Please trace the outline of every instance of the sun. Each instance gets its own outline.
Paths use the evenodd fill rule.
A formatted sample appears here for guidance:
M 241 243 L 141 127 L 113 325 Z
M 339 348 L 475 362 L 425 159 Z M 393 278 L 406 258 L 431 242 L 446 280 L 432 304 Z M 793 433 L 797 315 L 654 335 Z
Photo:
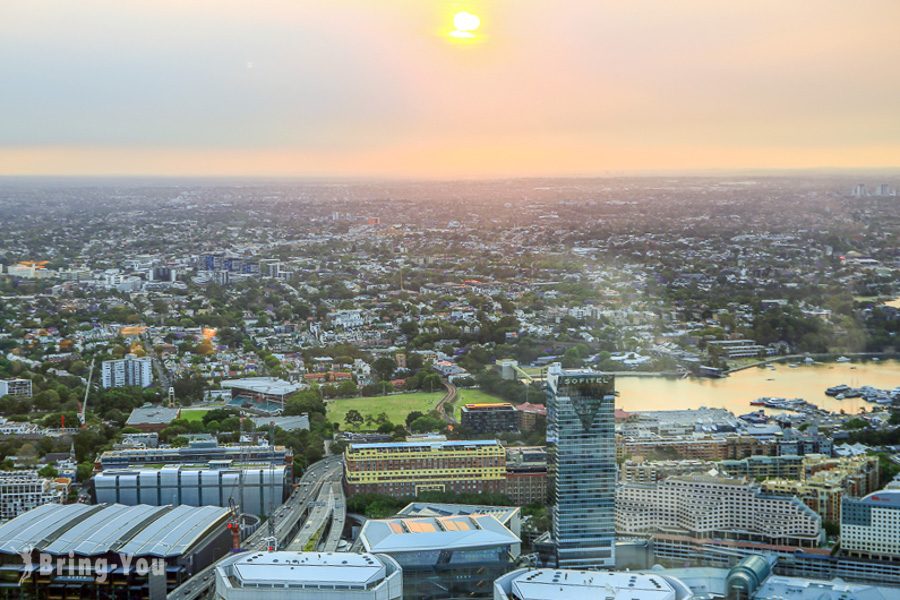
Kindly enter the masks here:
M 454 37 L 470 39 L 475 37 L 475 33 L 481 25 L 481 20 L 477 15 L 464 11 L 455 14 L 453 20 L 455 30 L 449 34 Z

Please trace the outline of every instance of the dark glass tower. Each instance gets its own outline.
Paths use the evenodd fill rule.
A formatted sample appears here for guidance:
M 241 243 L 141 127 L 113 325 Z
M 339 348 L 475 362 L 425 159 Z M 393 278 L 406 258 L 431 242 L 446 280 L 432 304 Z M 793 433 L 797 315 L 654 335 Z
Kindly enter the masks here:
M 552 532 L 558 567 L 581 569 L 612 568 L 615 564 L 615 497 L 616 475 L 614 424 L 614 377 L 593 371 L 563 369 L 557 364 L 550 366 L 547 379 L 547 437 L 550 473 L 553 487 Z

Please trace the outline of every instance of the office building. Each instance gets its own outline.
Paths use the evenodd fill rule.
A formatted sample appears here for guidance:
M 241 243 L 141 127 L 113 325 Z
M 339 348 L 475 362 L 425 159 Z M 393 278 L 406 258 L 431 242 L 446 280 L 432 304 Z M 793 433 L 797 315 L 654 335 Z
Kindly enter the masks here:
M 185 465 L 172 465 L 158 469 L 106 470 L 96 474 L 93 479 L 94 492 L 97 502 L 131 506 L 143 504 L 152 506 L 175 505 L 228 507 L 232 501 L 239 506 L 241 512 L 266 517 L 282 504 L 287 495 L 290 485 L 290 470 L 283 466 L 214 466 L 210 468 L 198 468 Z
M 0 380 L 0 398 L 9 395 L 9 396 L 24 397 L 28 398 L 32 397 L 32 382 L 28 379 L 10 379 L 6 380 Z
M 802 548 L 816 548 L 825 540 L 821 517 L 797 498 L 764 493 L 759 486 L 742 480 L 702 475 L 672 477 L 657 483 L 622 483 L 617 490 L 616 530 L 620 535 L 639 536 L 652 536 L 657 533 L 673 534 L 693 538 L 714 538 Z
M 882 560 L 900 560 L 900 490 L 882 490 L 870 494 L 860 499 L 845 497 L 842 503 L 840 537 L 841 549 L 849 555 Z
M 50 503 L 62 504 L 66 501 L 71 480 L 64 478 L 52 479 L 40 477 L 35 471 L 0 471 L 0 523 L 7 521 L 39 506 Z
M 492 434 L 506 432 L 514 432 L 518 430 L 519 414 L 511 403 L 483 403 L 481 404 L 465 404 L 461 410 L 461 426 L 468 432 L 479 434 Z
M 653 573 L 647 574 L 637 572 L 591 571 L 556 569 L 517 569 L 497 579 L 494 585 L 493 600 L 586 600 L 590 599 L 617 600 L 689 600 L 694 597 L 692 590 L 682 581 L 673 576 Z
M 133 354 L 128 354 L 123 359 L 103 361 L 102 365 L 101 382 L 104 389 L 130 386 L 146 388 L 151 386 L 153 382 L 152 359 L 148 357 L 139 358 Z
M 222 557 L 231 548 L 231 534 L 225 525 L 229 516 L 229 510 L 221 507 L 89 505 L 77 503 L 67 505 L 47 504 L 23 514 L 0 527 L 0 598 L 89 598 L 103 600 L 115 598 L 142 600 L 150 597 L 153 588 L 157 598 Z M 41 563 L 41 557 L 50 557 L 53 565 L 49 571 L 31 568 Z
M 261 463 L 275 466 L 292 464 L 292 450 L 283 446 L 267 445 L 219 445 L 214 439 L 190 441 L 188 445 L 183 447 L 170 447 L 128 448 L 103 452 L 95 464 L 95 471 L 116 468 L 137 468 L 176 464 L 201 465 L 221 464 L 231 462 L 240 463 Z
M 601 568 L 614 566 L 615 531 L 616 469 L 614 426 L 614 377 L 590 371 L 566 370 L 555 364 L 549 368 L 547 378 L 547 436 L 552 509 L 552 539 L 555 549 L 557 566 L 561 568 Z
M 401 566 L 403 574 L 403 597 L 410 600 L 465 598 L 490 598 L 493 582 L 511 568 L 516 557 L 514 550 L 520 543 L 520 539 L 492 515 L 472 515 L 405 519 L 367 520 L 360 533 L 359 540 L 366 552 L 389 555 Z
M 350 494 L 363 493 L 376 493 L 399 497 L 415 496 L 424 491 L 435 491 L 461 493 L 503 493 L 506 479 L 506 450 L 495 440 L 425 441 L 388 443 L 352 444 L 347 447 L 344 454 L 345 481 Z
M 293 552 L 280 551 L 276 552 L 247 552 L 230 555 L 216 565 L 215 599 L 220 600 L 402 600 L 402 570 L 395 560 L 384 554 Z

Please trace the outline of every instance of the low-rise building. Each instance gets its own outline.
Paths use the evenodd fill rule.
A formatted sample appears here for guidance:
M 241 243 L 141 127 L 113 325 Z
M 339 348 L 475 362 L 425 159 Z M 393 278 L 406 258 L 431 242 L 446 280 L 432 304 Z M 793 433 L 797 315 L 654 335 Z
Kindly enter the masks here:
M 11 396 L 28 398 L 32 397 L 32 381 L 28 379 L 18 379 L 12 379 L 0 380 L 0 398 L 7 395 Z
M 158 432 L 165 428 L 180 415 L 180 409 L 154 405 L 147 403 L 140 407 L 133 409 L 126 421 L 126 427 L 132 427 L 145 432 Z
M 537 503 L 546 503 L 548 496 L 548 460 L 546 447 L 540 446 L 532 447 L 507 447 L 506 452 L 506 472 L 505 493 L 511 501 L 520 506 Z
M 461 426 L 467 431 L 478 434 L 487 433 L 492 434 L 506 432 L 514 432 L 518 430 L 519 414 L 511 403 L 482 403 L 480 404 L 465 404 L 461 410 Z
M 506 480 L 506 451 L 497 440 L 456 440 L 452 441 L 428 441 L 358 444 L 350 444 L 344 452 L 345 481 L 350 493 L 378 493 L 396 497 L 415 496 L 424 491 L 443 491 L 460 493 L 486 492 L 503 494 Z
M 50 503 L 62 504 L 66 501 L 71 480 L 64 478 L 56 478 L 52 479 L 40 477 L 35 471 L 0 471 L 0 523 L 7 521 L 39 506 Z

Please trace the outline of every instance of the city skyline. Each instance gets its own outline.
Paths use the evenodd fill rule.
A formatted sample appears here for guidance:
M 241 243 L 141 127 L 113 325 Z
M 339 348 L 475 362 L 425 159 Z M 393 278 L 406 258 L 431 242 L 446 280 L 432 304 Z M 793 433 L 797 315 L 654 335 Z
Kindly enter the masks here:
M 815 9 L 766 1 L 749 6 L 702 1 L 680 6 L 658 1 L 607 4 L 580 0 L 559 5 L 543 0 L 485 2 L 481 0 L 433 2 L 345 0 L 339 3 L 272 2 L 262 11 L 234 1 L 186 5 L 169 2 L 121 4 L 92 0 L 75 5 L 48 0 L 4 6 L 1 51 L 10 58 L 0 69 L 7 86 L 0 109 L 7 117 L 0 128 L 0 175 L 283 176 L 445 178 L 602 175 L 612 172 L 888 168 L 900 167 L 900 120 L 896 107 L 900 84 L 884 70 L 900 49 L 892 24 L 900 18 L 900 5 L 885 0 L 854 7 L 838 1 L 818 2 Z M 454 37 L 454 16 L 460 11 L 477 15 L 481 22 L 472 39 Z

